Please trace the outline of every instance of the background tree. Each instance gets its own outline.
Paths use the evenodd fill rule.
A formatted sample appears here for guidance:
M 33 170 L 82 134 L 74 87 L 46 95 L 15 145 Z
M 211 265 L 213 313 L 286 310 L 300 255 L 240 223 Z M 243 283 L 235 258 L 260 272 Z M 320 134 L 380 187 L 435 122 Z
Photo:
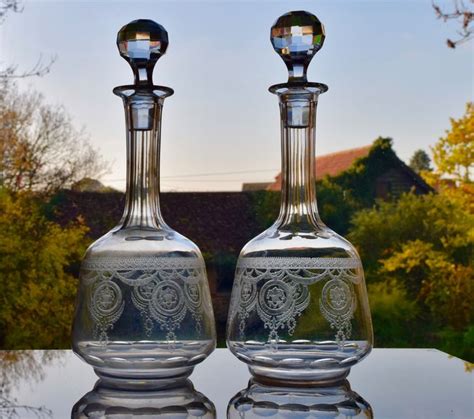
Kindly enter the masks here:
M 79 262 L 89 242 L 86 236 L 87 228 L 80 218 L 61 226 L 50 218 L 54 213 L 54 193 L 85 176 L 97 176 L 104 171 L 106 166 L 95 149 L 90 144 L 83 130 L 77 130 L 63 107 L 48 105 L 41 94 L 33 92 L 20 93 L 12 78 L 43 75 L 49 71 L 51 65 L 43 66 L 40 59 L 36 66 L 30 71 L 19 73 L 15 66 L 0 67 L 0 232 L 0 347 L 13 349 L 28 348 L 68 348 L 70 344 L 70 328 L 77 283 L 76 279 Z M 14 415 L 21 410 L 40 414 L 48 414 L 47 410 L 16 405 L 14 401 L 10 400 L 4 386 L 0 394 L 0 415 Z M 17 0 L 0 0 L 0 25 L 8 12 L 22 11 Z
M 64 228 L 45 217 L 45 204 L 31 196 L 31 193 L 13 193 L 3 188 L 0 192 L 0 275 L 0 347 L 11 349 L 48 348 L 68 348 L 70 344 L 70 329 L 77 282 L 74 274 L 88 243 L 86 236 L 87 229 L 80 219 L 72 221 Z
M 350 239 L 356 244 L 364 262 L 374 320 L 376 335 L 385 340 L 382 345 L 399 345 L 404 342 L 407 346 L 431 345 L 469 360 L 474 360 L 474 217 L 470 171 L 474 162 L 474 156 L 472 152 L 474 129 L 472 104 L 468 104 L 466 115 L 459 120 L 451 119 L 451 130 L 435 144 L 432 150 L 436 167 L 433 172 L 421 172 L 439 192 L 425 195 L 405 194 L 398 201 L 378 202 L 376 206 L 356 213 L 352 220 Z M 407 312 L 404 318 L 393 317 L 390 324 L 382 324 L 379 320 L 392 315 L 400 307 L 405 307 Z M 411 320 L 407 325 L 406 318 Z
M 64 227 L 51 220 L 54 210 L 54 193 L 86 175 L 98 175 L 103 168 L 103 163 L 83 132 L 76 129 L 64 109 L 46 104 L 42 96 L 36 93 L 19 93 L 12 80 L 4 80 L 0 94 L 0 210 L 0 302 L 0 347 L 11 349 L 38 348 L 66 348 L 70 346 L 70 327 L 77 284 L 77 267 L 90 239 L 86 237 L 87 228 L 80 219 L 71 221 Z
M 469 3 L 474 4 L 474 0 L 467 0 L 468 4 L 462 0 L 453 0 L 453 7 L 450 11 L 443 10 L 440 6 L 433 2 L 432 5 L 437 17 L 445 22 L 453 20 L 458 21 L 461 27 L 458 31 L 460 38 L 456 40 L 447 39 L 447 46 L 454 49 L 458 45 L 469 41 L 474 35 L 474 29 L 473 25 L 474 17 L 474 11 L 468 3 Z
M 439 178 L 449 178 L 455 180 L 459 185 L 472 184 L 472 180 L 474 165 L 474 102 L 469 102 L 466 106 L 465 115 L 458 119 L 450 118 L 451 127 L 444 137 L 440 138 L 432 149 L 434 162 L 436 166 L 435 175 Z
M 432 169 L 430 163 L 431 165 L 431 160 L 428 154 L 424 150 L 420 149 L 416 150 L 410 160 L 409 165 L 414 171 L 420 174 L 421 172 L 426 171 L 431 171 Z
M 35 93 L 20 93 L 14 84 L 10 81 L 5 81 L 0 92 L 0 181 L 2 185 L 12 191 L 35 191 L 50 194 L 60 189 L 68 186 L 84 177 L 100 176 L 108 166 L 103 162 L 98 153 L 90 144 L 84 131 L 75 128 L 70 117 L 64 108 L 47 104 L 42 95 Z

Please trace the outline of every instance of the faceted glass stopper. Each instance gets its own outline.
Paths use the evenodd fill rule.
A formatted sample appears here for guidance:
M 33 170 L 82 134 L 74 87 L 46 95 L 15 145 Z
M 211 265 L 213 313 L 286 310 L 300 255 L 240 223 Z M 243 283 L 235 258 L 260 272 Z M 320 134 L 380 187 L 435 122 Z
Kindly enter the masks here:
M 154 21 L 145 19 L 140 19 L 131 22 L 120 29 L 117 36 L 117 44 L 120 54 L 130 65 L 134 73 L 135 80 L 135 84 L 153 84 L 152 75 L 154 66 L 159 58 L 166 52 L 168 45 L 168 34 L 164 27 Z
M 289 72 L 288 82 L 307 82 L 306 72 L 310 61 L 323 45 L 325 38 L 325 33 L 324 26 L 316 16 L 306 11 L 292 11 L 279 17 L 271 29 L 271 41 L 275 50 L 285 62 Z

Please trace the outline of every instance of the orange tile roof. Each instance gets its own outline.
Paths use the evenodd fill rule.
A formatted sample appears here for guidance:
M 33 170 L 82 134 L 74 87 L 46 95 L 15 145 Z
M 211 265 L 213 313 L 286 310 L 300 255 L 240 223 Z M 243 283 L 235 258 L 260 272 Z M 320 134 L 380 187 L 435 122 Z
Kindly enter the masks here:
M 331 176 L 335 176 L 350 168 L 353 163 L 358 159 L 368 155 L 372 145 L 367 145 L 367 146 L 336 152 L 321 156 L 315 158 L 315 171 L 317 180 L 321 179 L 327 175 Z M 281 172 L 275 177 L 275 181 L 267 187 L 267 190 L 277 191 L 281 189 Z

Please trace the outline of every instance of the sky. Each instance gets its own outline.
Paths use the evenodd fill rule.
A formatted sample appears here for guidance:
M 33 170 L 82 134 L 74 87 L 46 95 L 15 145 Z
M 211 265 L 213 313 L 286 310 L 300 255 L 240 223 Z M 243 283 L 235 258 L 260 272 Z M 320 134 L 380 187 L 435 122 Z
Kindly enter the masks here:
M 308 80 L 329 84 L 329 91 L 320 97 L 317 117 L 316 154 L 320 155 L 370 144 L 378 136 L 393 137 L 395 152 L 407 162 L 416 149 L 429 150 L 450 125 L 449 118 L 463 116 L 466 102 L 474 99 L 474 40 L 453 50 L 446 47 L 446 38 L 456 36 L 456 25 L 436 20 L 430 0 L 375 0 L 353 1 L 331 0 L 243 1 L 54 1 L 24 0 L 22 13 L 11 13 L 0 27 L 0 61 L 2 65 L 13 64 L 22 70 L 31 69 L 41 55 L 45 62 L 51 57 L 57 57 L 48 75 L 20 80 L 20 88 L 41 91 L 48 102 L 65 106 L 77 127 L 84 127 L 92 143 L 111 164 L 111 171 L 100 180 L 122 191 L 125 187 L 125 124 L 121 100 L 111 93 L 114 86 L 132 83 L 132 73 L 127 63 L 119 55 L 115 43 L 117 31 L 125 24 L 140 17 L 155 20 L 168 30 L 170 43 L 166 54 L 155 66 L 154 83 L 174 88 L 176 94 L 165 100 L 162 131 L 161 181 L 162 191 L 240 191 L 242 183 L 271 181 L 279 172 L 280 162 L 279 114 L 277 97 L 268 92 L 269 85 L 287 81 L 286 67 L 270 45 L 269 37 L 270 27 L 279 16 L 291 10 L 307 10 L 317 15 L 326 27 L 326 39 L 323 47 L 312 61 L 308 71 Z M 451 1 L 439 1 L 440 6 L 450 7 Z

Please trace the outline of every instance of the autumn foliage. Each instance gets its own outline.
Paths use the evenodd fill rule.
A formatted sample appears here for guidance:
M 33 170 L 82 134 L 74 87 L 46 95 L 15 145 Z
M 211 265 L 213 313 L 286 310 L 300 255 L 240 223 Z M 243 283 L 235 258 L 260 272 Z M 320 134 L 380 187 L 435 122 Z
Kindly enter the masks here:
M 406 194 L 394 202 L 379 202 L 375 207 L 358 212 L 353 217 L 350 238 L 358 247 L 366 269 L 375 328 L 376 342 L 382 346 L 400 346 L 400 342 L 410 346 L 434 346 L 470 360 L 474 359 L 474 202 L 472 175 L 474 164 L 474 105 L 468 102 L 465 115 L 459 119 L 451 119 L 451 128 L 432 148 L 435 170 L 422 172 L 425 178 L 438 192 L 425 195 Z M 378 318 L 386 318 L 386 312 L 395 312 L 397 307 L 406 307 L 397 325 L 399 334 Z

